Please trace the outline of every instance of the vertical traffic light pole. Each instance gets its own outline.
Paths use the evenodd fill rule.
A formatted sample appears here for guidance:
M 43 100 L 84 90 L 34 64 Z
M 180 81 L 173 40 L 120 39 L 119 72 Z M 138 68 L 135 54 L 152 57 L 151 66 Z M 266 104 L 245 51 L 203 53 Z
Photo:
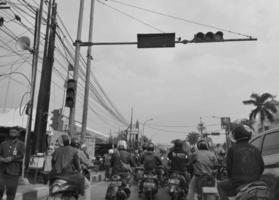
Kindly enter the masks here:
M 90 72 L 92 56 L 92 46 L 88 46 L 87 55 L 87 64 L 86 75 L 84 101 L 83 110 L 82 123 L 81 142 L 84 143 L 84 141 L 86 134 L 87 125 L 88 107 L 89 90 L 90 82 Z M 94 8 L 95 0 L 91 0 L 90 18 L 89 33 L 89 42 L 93 42 L 93 31 L 94 13 Z
M 73 105 L 74 106 L 70 107 L 69 126 L 69 133 L 70 135 L 74 135 L 75 131 L 75 116 L 76 98 L 77 92 L 78 76 L 79 70 L 80 52 L 80 47 L 82 28 L 83 15 L 84 5 L 84 0 L 80 0 L 80 6 L 78 23 L 77 38 L 75 43 L 76 47 L 75 51 L 74 70 L 73 78 L 75 81 L 75 93 Z

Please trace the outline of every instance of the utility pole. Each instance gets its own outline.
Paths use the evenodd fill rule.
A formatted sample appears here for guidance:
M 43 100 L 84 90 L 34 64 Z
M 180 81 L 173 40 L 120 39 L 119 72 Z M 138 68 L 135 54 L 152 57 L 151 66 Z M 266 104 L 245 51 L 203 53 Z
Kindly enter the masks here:
M 129 142 L 130 149 L 132 146 L 132 133 L 133 119 L 133 108 L 131 108 L 131 115 L 130 128 Z
M 25 171 L 25 167 L 29 160 L 30 154 L 30 135 L 32 127 L 33 108 L 35 92 L 36 79 L 38 62 L 39 54 L 40 40 L 41 26 L 43 7 L 43 0 L 41 0 L 39 10 L 36 10 L 36 14 L 35 27 L 34 36 L 33 53 L 32 68 L 31 79 L 31 83 L 29 107 L 28 114 L 26 131 L 25 136 L 25 146 L 26 150 L 24 158 L 22 164 L 22 178 L 24 178 Z
M 84 4 L 84 0 L 80 0 L 80 6 L 78 23 L 77 38 L 75 43 L 76 47 L 75 52 L 74 69 L 73 78 L 75 81 L 75 91 L 77 91 L 78 77 L 79 68 L 80 54 L 80 46 L 81 40 L 82 26 L 83 16 Z M 74 97 L 73 105 L 70 109 L 69 124 L 69 134 L 72 135 L 75 133 L 75 115 L 76 97 L 76 93 Z
M 91 61 L 93 59 L 92 56 L 92 46 L 88 46 L 87 53 L 87 64 L 86 75 L 84 101 L 83 109 L 82 126 L 81 139 L 81 143 L 84 143 L 84 139 L 86 135 L 87 125 L 88 108 L 89 90 L 90 83 Z M 94 13 L 94 8 L 95 0 L 91 0 L 90 18 L 89 31 L 89 41 L 92 42 L 93 42 L 93 31 Z
M 51 84 L 52 71 L 54 59 L 55 40 L 56 30 L 56 15 L 57 5 L 54 0 L 50 0 L 49 3 L 48 15 L 47 26 L 46 36 L 45 49 L 43 63 L 41 80 L 38 98 L 37 110 L 35 128 L 36 137 L 35 152 L 44 152 L 46 149 L 46 130 L 48 114 Z

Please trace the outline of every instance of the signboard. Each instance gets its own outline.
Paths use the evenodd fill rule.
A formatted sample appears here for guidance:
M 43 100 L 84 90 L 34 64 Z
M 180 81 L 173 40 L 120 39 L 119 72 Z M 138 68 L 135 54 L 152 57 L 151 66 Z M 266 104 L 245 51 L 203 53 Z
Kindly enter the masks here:
M 228 129 L 230 124 L 230 118 L 228 117 L 221 117 L 221 128 L 226 129 Z
M 137 36 L 137 40 L 138 48 L 156 48 L 171 47 L 175 47 L 175 33 L 163 33 L 161 34 L 138 34 Z

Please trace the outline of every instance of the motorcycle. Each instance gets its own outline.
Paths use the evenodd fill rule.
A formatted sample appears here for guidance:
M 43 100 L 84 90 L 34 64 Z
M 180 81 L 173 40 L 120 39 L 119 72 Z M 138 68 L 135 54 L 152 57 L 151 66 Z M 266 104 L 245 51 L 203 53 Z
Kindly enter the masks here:
M 168 192 L 171 197 L 171 200 L 181 200 L 185 198 L 186 194 L 186 192 L 184 188 L 183 187 L 184 183 L 183 185 L 182 183 L 184 180 L 186 184 L 186 181 L 184 177 L 184 176 L 176 172 L 173 172 L 168 180 L 168 187 L 169 185 Z
M 219 180 L 225 180 L 223 179 L 227 178 L 227 170 L 225 166 L 223 165 L 217 165 L 216 168 L 217 168 L 216 171 L 216 179 Z
M 167 179 L 167 175 L 166 170 L 163 166 L 159 166 L 161 167 L 158 167 L 157 172 L 158 170 L 158 180 L 161 186 L 163 187 L 165 184 Z
M 144 168 L 142 167 L 135 167 L 134 172 L 134 180 L 135 184 L 138 184 L 141 179 L 143 178 L 144 172 Z
M 146 200 L 153 200 L 155 197 L 155 195 L 158 191 L 158 177 L 156 173 L 152 172 L 146 172 L 143 177 L 143 190 L 145 197 Z
M 230 200 L 269 200 L 270 198 L 270 189 L 265 182 L 261 181 L 256 181 L 239 187 L 237 190 L 237 195 L 234 197 L 230 197 Z
M 82 194 L 82 188 L 77 184 L 73 184 L 63 178 L 57 178 L 50 184 L 49 193 L 49 197 L 46 199 L 51 200 L 78 200 L 80 194 Z
M 211 188 L 215 188 L 216 183 L 215 176 L 213 175 L 204 174 L 199 176 L 198 176 L 196 184 L 196 190 L 198 198 L 198 200 L 202 200 L 203 198 L 203 188 L 207 187 Z M 216 199 L 217 199 L 218 194 L 217 193 L 212 195 L 216 196 L 213 198 Z
M 127 183 L 123 183 L 123 177 L 120 176 L 122 175 L 114 175 L 111 177 L 111 181 L 108 187 L 105 199 L 108 200 L 124 200 L 128 199 L 130 191 L 126 191 L 129 190 L 126 184 Z

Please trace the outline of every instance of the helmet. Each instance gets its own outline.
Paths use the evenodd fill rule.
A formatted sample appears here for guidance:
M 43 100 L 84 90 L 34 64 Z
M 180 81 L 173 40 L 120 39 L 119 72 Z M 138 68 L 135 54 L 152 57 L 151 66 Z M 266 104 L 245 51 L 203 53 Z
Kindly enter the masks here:
M 117 144 L 117 147 L 120 151 L 120 149 L 123 150 L 127 150 L 127 142 L 124 140 L 119 140 Z
M 174 142 L 174 147 L 178 148 L 182 148 L 183 144 L 183 141 L 179 140 L 181 139 L 176 139 Z
M 239 141 L 243 141 L 248 140 L 246 141 L 250 140 L 250 139 L 252 135 L 252 131 L 247 125 L 243 125 L 239 124 L 235 126 L 232 131 L 232 135 L 234 140 Z
M 165 149 L 160 149 L 160 153 L 162 154 L 166 154 L 167 153 Z
M 78 148 L 79 150 L 80 146 L 80 143 L 78 138 L 72 138 L 71 142 L 71 146 L 75 148 Z
M 154 147 L 155 148 L 153 143 L 149 143 L 147 147 L 147 150 L 150 151 L 154 151 Z
M 114 152 L 114 150 L 113 149 L 109 149 L 108 152 L 108 154 L 113 154 Z
M 198 141 L 197 144 L 197 148 L 200 150 L 208 150 L 208 142 L 206 140 L 202 139 Z
M 147 150 L 148 144 L 146 143 L 144 143 L 142 147 L 143 151 Z

